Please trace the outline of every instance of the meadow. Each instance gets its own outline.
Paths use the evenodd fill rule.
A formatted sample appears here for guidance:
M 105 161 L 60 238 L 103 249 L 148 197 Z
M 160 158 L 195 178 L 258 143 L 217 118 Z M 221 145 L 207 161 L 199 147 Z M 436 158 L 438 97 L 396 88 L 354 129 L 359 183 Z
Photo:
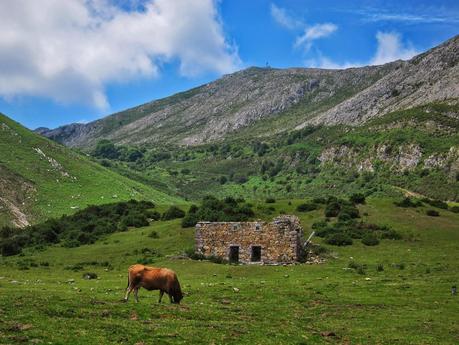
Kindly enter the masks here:
M 382 240 L 378 246 L 368 247 L 357 241 L 351 246 L 339 247 L 323 245 L 329 249 L 325 263 L 316 265 L 302 264 L 285 266 L 225 265 L 183 258 L 180 253 L 193 246 L 194 228 L 181 228 L 179 220 L 153 222 L 147 227 L 112 234 L 94 244 L 71 248 L 53 246 L 41 251 L 27 249 L 21 256 L 3 257 L 0 263 L 0 343 L 65 344 L 373 344 L 457 344 L 459 340 L 459 324 L 457 320 L 459 296 L 451 296 L 451 287 L 459 283 L 459 214 L 440 209 L 440 217 L 428 217 L 424 208 L 396 208 L 391 199 L 368 199 L 366 205 L 358 205 L 365 221 L 392 226 L 404 236 L 402 240 Z M 122 301 L 127 282 L 127 268 L 133 263 L 146 260 L 154 266 L 164 266 L 176 270 L 186 296 L 180 305 L 171 305 L 166 297 L 161 305 L 157 303 L 158 292 L 139 291 L 140 303 Z M 307 234 L 312 223 L 323 218 L 323 209 L 302 213 L 294 211 L 303 200 L 276 201 L 274 214 L 263 216 L 268 220 L 280 212 L 297 213 Z M 97 279 L 83 279 L 85 272 L 97 273 Z M 359 271 L 348 266 L 351 262 L 362 267 Z M 255 209 L 264 208 L 264 204 L 255 204 Z M 315 237 L 314 241 L 319 244 L 322 239 Z

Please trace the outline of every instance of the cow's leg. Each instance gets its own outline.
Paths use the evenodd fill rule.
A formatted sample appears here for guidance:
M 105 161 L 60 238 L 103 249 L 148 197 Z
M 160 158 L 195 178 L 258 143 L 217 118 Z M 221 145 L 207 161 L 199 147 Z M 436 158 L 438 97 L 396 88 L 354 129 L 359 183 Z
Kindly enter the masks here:
M 138 297 L 138 293 L 139 287 L 136 287 L 134 290 L 134 294 L 136 302 L 138 303 L 139 301 Z
M 162 290 L 160 290 L 159 295 L 159 299 L 158 303 L 161 303 L 162 298 L 164 294 L 164 291 Z
M 127 302 L 128 301 L 130 293 L 133 291 L 134 287 L 129 286 L 126 290 L 126 293 L 124 299 Z
M 169 295 L 170 303 L 173 303 L 172 295 L 171 294 L 167 294 Z

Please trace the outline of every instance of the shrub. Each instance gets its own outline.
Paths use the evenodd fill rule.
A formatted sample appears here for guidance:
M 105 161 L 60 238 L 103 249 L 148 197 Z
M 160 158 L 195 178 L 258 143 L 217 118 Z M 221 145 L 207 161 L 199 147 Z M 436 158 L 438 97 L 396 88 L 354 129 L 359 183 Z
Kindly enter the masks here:
M 159 236 L 157 232 L 155 231 L 151 231 L 148 236 L 149 237 L 155 239 L 159 238 Z
M 331 245 L 342 246 L 352 245 L 353 242 L 351 236 L 350 238 L 347 234 L 340 232 L 332 234 L 331 233 L 328 237 L 327 235 L 325 242 Z
M 326 228 L 328 225 L 326 221 L 322 220 L 323 221 L 316 222 L 312 224 L 311 228 L 314 230 L 320 230 Z
M 266 197 L 265 203 L 274 203 L 277 201 L 272 197 L 268 197 L 267 199 Z
M 348 265 L 348 268 L 354 269 L 356 273 L 363 275 L 366 273 L 365 271 L 367 267 L 365 264 L 361 264 L 354 261 L 350 261 Z
M 185 212 L 176 206 L 171 206 L 162 216 L 162 220 L 169 220 L 178 218 L 182 218 L 185 216 Z
M 158 211 L 150 210 L 146 210 L 145 213 L 146 217 L 155 221 L 160 220 L 161 216 L 161 215 Z
M 410 198 L 408 197 L 406 197 L 400 201 L 394 203 L 396 206 L 406 208 L 411 207 L 415 208 L 421 206 L 422 206 L 422 202 L 418 200 L 414 200 L 414 201 Z
M 130 226 L 135 227 L 139 227 L 148 226 L 149 224 L 147 217 L 144 214 L 140 213 L 132 213 L 121 218 L 121 223 L 120 221 L 121 226 L 120 229 L 126 228 Z
M 454 213 L 459 213 L 459 206 L 453 206 L 449 208 L 450 211 Z
M 182 220 L 181 224 L 182 228 L 192 227 L 196 225 L 199 220 L 197 214 L 195 213 L 188 213 Z
M 312 202 L 316 204 L 324 204 L 328 201 L 325 198 L 321 197 L 317 197 L 313 198 Z
M 349 199 L 352 203 L 357 204 L 364 204 L 365 202 L 365 196 L 361 193 L 355 193 L 351 195 Z
M 329 202 L 326 206 L 325 211 L 325 217 L 337 217 L 341 209 L 341 204 L 335 201 L 330 203 Z
M 18 242 L 13 239 L 9 239 L 5 240 L 0 241 L 0 252 L 2 256 L 10 256 L 19 254 L 22 250 L 22 248 L 19 242 Z
M 431 209 L 430 209 L 426 211 L 426 214 L 429 216 L 434 217 L 438 217 L 440 215 L 438 211 Z
M 378 264 L 376 268 L 377 271 L 380 272 L 384 271 L 384 267 L 383 264 Z
M 227 177 L 225 176 L 221 176 L 219 179 L 219 183 L 223 185 L 223 184 L 227 183 Z
M 296 209 L 298 210 L 296 211 L 303 212 L 312 211 L 317 209 L 317 205 L 312 203 L 305 203 L 298 205 Z
M 360 216 L 359 211 L 356 207 L 350 205 L 346 205 L 342 207 L 341 208 L 338 215 L 338 220 L 343 221 L 344 221 L 361 217 Z
M 422 201 L 434 207 L 436 207 L 442 209 L 448 209 L 448 205 L 447 203 L 440 200 L 433 200 L 425 198 L 426 199 L 422 199 Z
M 378 245 L 380 241 L 379 240 L 373 233 L 368 233 L 364 235 L 361 241 L 364 245 L 369 246 L 373 246 Z
M 402 239 L 402 235 L 394 229 L 388 228 L 386 230 L 381 232 L 381 238 L 384 239 L 398 240 Z
M 223 200 L 220 200 L 212 196 L 207 196 L 202 200 L 201 207 L 192 207 L 182 221 L 182 227 L 194 226 L 198 220 L 207 221 L 246 221 L 255 215 L 250 204 L 243 204 L 243 199 L 235 199 L 231 197 L 228 197 Z

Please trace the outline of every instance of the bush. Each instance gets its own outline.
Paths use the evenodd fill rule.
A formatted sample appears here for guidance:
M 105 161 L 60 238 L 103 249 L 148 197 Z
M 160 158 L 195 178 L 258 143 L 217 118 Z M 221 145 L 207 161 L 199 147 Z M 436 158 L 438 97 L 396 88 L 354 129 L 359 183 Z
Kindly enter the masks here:
M 337 217 L 341 209 L 341 206 L 339 202 L 334 201 L 334 202 L 329 203 L 326 205 L 325 212 L 325 217 Z
M 185 216 L 185 212 L 176 206 L 171 206 L 162 216 L 162 220 L 169 220 L 178 218 L 182 218 Z
M 359 218 L 360 217 L 359 210 L 355 207 L 350 205 L 346 205 L 342 207 L 341 208 L 338 215 L 338 220 L 343 221 L 345 221 L 351 219 Z
M 354 269 L 356 273 L 363 275 L 366 273 L 365 271 L 367 267 L 365 264 L 361 264 L 354 261 L 350 261 L 348 265 L 348 268 Z
M 430 209 L 426 211 L 426 214 L 429 216 L 434 217 L 438 217 L 440 215 L 438 211 Z
M 352 203 L 357 204 L 364 204 L 365 202 L 365 196 L 361 193 L 355 193 L 351 195 L 349 199 Z
M 331 233 L 328 237 L 327 235 L 325 242 L 331 245 L 342 246 L 352 245 L 353 242 L 351 236 L 350 238 L 347 234 L 340 232 L 332 234 Z
M 5 240 L 2 240 L 0 244 L 0 252 L 2 256 L 10 256 L 19 254 L 22 250 L 22 248 L 19 242 L 18 242 L 13 239 L 9 239 Z
M 447 210 L 448 209 L 448 205 L 447 203 L 440 200 L 433 200 L 425 198 L 426 199 L 422 199 L 422 201 L 434 207 Z
M 379 240 L 373 233 L 368 233 L 364 235 L 361 241 L 364 245 L 369 246 L 373 246 L 378 245 L 380 241 Z
M 459 213 L 459 206 L 453 206 L 449 208 L 450 211 L 454 213 Z
M 296 209 L 300 212 L 305 212 L 312 211 L 317 209 L 317 205 L 312 203 L 304 203 L 299 205 L 298 205 Z
M 381 238 L 384 239 L 398 240 L 402 239 L 402 235 L 394 229 L 388 228 L 386 230 L 381 232 Z
M 199 220 L 197 214 L 195 213 L 188 213 L 182 220 L 181 224 L 182 228 L 192 227 L 196 225 Z
M 155 221 L 159 220 L 161 219 L 161 215 L 158 211 L 150 210 L 146 210 L 145 213 L 146 217 Z
M 148 236 L 149 237 L 155 239 L 159 238 L 159 236 L 157 232 L 155 231 L 151 231 Z
M 321 197 L 317 197 L 313 198 L 312 202 L 316 204 L 324 204 L 328 201 L 325 198 Z
M 277 201 L 272 197 L 268 197 L 267 199 L 266 197 L 265 203 L 274 203 Z
M 418 200 L 414 200 L 414 201 L 410 198 L 408 197 L 406 197 L 400 201 L 394 203 L 396 206 L 406 208 L 411 207 L 415 208 L 421 206 L 422 206 L 422 202 Z
M 120 230 L 129 227 L 129 226 L 134 227 L 139 227 L 148 226 L 149 224 L 148 220 L 145 214 L 139 213 L 132 213 L 121 218 L 120 224 L 121 224 Z
M 206 196 L 202 201 L 201 206 L 190 208 L 188 213 L 182 221 L 182 227 L 187 227 L 194 226 L 197 221 L 213 221 L 211 222 L 222 221 L 226 222 L 231 221 L 246 221 L 253 217 L 254 213 L 252 209 L 252 205 L 247 204 L 243 204 L 244 200 L 242 199 L 235 199 L 231 197 L 228 197 L 223 200 L 220 200 L 212 196 Z
M 380 272 L 384 271 L 384 267 L 383 264 L 378 264 L 376 268 L 377 271 Z

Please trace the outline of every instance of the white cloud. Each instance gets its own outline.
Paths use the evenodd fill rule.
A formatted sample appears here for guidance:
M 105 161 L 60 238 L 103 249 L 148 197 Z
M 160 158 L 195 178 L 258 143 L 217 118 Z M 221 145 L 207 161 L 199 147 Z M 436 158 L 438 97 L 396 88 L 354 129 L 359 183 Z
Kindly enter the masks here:
M 300 27 L 304 25 L 301 20 L 296 19 L 292 16 L 288 14 L 286 10 L 275 5 L 276 4 L 271 4 L 271 14 L 275 21 L 280 25 L 288 29 L 294 29 Z
M 329 69 L 343 69 L 355 67 L 359 67 L 369 65 L 379 65 L 401 59 L 402 60 L 407 60 L 420 53 L 415 49 L 414 49 L 410 43 L 403 44 L 400 34 L 393 32 L 377 32 L 376 36 L 377 44 L 377 49 L 374 56 L 369 61 L 363 62 L 344 62 L 342 63 L 336 62 L 322 55 L 321 55 L 316 59 L 310 59 L 305 61 L 305 65 L 309 67 Z
M 322 38 L 329 36 L 337 30 L 337 25 L 330 23 L 325 23 L 323 24 L 317 24 L 313 26 L 305 28 L 304 34 L 300 36 L 296 39 L 295 46 L 296 47 L 304 46 L 305 50 L 309 50 L 311 47 L 313 41 Z
M 148 0 L 130 11 L 123 10 L 108 0 L 43 0 L 37 1 L 17 0 L 12 1 L 0 1 L 0 96 L 7 98 L 19 95 L 35 95 L 47 97 L 59 102 L 82 102 L 102 108 L 109 106 L 103 88 L 108 82 L 120 82 L 136 78 L 157 76 L 163 63 L 174 60 L 179 62 L 180 74 L 190 76 L 209 71 L 226 73 L 234 70 L 240 62 L 235 48 L 226 42 L 214 0 Z
M 378 44 L 377 50 L 375 55 L 371 60 L 370 64 L 374 65 L 378 65 L 393 61 L 400 59 L 403 60 L 408 60 L 420 52 L 416 51 L 410 44 L 404 45 L 399 34 L 395 32 L 378 32 L 376 37 Z
M 309 25 L 302 20 L 296 18 L 288 13 L 286 9 L 279 7 L 274 4 L 271 4 L 271 15 L 276 22 L 283 27 L 292 30 L 300 29 L 304 33 L 296 38 L 294 45 L 295 49 L 302 46 L 306 52 L 312 47 L 313 41 L 329 36 L 338 28 L 335 24 L 329 23 L 322 23 L 311 25 Z

